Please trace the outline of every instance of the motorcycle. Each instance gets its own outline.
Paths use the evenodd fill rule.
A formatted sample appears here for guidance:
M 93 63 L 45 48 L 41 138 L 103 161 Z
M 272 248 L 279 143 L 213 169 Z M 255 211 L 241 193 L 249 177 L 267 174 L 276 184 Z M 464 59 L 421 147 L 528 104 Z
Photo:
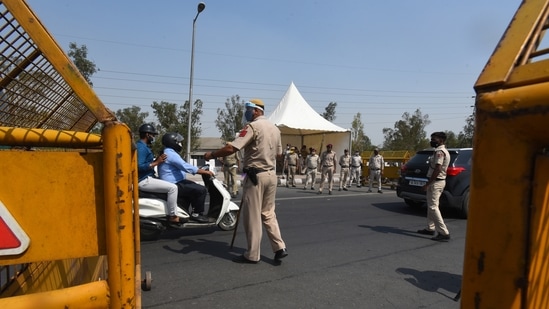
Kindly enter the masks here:
M 204 228 L 218 226 L 221 230 L 228 231 L 233 230 L 236 225 L 239 206 L 231 201 L 231 195 L 222 183 L 214 177 L 209 175 L 201 175 L 205 186 L 207 188 L 209 196 L 209 206 L 207 215 L 209 222 L 203 223 L 192 221 L 187 210 L 190 203 L 186 205 L 177 205 L 176 214 L 180 219 L 181 223 L 176 224 L 169 221 L 167 215 L 167 204 L 166 200 L 167 194 L 139 191 L 139 203 L 140 235 L 142 240 L 154 240 L 158 239 L 161 233 L 169 229 Z M 201 169 L 209 169 L 208 164 Z

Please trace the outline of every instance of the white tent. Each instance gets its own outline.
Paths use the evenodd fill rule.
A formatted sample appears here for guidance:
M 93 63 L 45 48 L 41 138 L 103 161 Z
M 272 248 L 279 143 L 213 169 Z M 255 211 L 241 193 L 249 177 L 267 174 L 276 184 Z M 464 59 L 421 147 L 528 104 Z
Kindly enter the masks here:
M 292 82 L 282 99 L 268 118 L 272 122 L 281 130 L 283 147 L 287 144 L 298 147 L 299 150 L 303 144 L 308 148 L 316 148 L 319 154 L 324 151 L 327 144 L 333 144 L 333 150 L 339 155 L 343 154 L 343 150 L 350 148 L 351 138 L 351 131 L 338 126 L 325 119 L 310 106 L 305 100 Z

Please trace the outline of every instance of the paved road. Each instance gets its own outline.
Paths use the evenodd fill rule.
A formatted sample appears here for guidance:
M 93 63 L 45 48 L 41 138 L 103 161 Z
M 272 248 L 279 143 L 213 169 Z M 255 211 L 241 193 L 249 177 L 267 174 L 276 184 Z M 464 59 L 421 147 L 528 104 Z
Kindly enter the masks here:
M 239 229 L 233 250 L 228 250 L 232 233 L 214 229 L 199 229 L 167 232 L 159 241 L 142 242 L 142 271 L 152 271 L 153 282 L 151 291 L 142 292 L 143 308 L 407 308 L 459 308 L 459 304 L 452 299 L 460 289 L 466 222 L 450 214 L 444 214 L 452 236 L 450 243 L 438 243 L 414 232 L 425 225 L 425 210 L 411 210 L 391 191 L 386 190 L 384 194 L 365 193 L 366 189 L 351 188 L 348 192 L 336 192 L 332 195 L 316 195 L 314 191 L 291 188 L 279 187 L 277 195 L 277 214 L 290 255 L 278 266 L 273 263 L 273 255 L 265 236 L 262 248 L 262 261 L 256 265 L 243 265 L 232 262 L 230 258 L 243 252 L 245 247 L 244 233 Z

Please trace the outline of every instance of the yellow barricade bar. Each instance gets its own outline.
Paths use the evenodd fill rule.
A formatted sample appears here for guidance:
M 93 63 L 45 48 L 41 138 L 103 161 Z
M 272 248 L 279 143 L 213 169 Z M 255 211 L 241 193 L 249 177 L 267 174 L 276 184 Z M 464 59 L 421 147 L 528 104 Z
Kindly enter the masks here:
M 41 147 L 56 147 L 79 148 L 83 148 L 98 147 L 102 145 L 102 139 L 101 135 L 91 133 L 74 131 L 32 128 L 0 127 L 0 144 L 6 146 L 18 146 Z

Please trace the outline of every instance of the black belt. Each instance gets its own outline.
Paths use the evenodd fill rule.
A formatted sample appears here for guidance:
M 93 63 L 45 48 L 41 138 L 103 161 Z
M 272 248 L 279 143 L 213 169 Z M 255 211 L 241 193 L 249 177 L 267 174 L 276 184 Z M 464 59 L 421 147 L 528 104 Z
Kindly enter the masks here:
M 350 166 L 340 166 L 343 168 L 348 168 Z
M 332 166 L 328 166 L 324 165 L 323 167 L 334 167 Z
M 358 166 L 351 166 L 354 167 L 357 168 L 355 167 L 360 167 L 360 165 Z
M 443 181 L 446 179 L 442 179 L 436 178 L 435 181 Z
M 378 168 L 369 168 L 372 170 L 381 170 Z
M 290 166 L 296 166 L 296 164 L 287 164 Z
M 230 164 L 228 165 L 223 165 L 226 167 L 230 167 L 237 164 Z
M 310 169 L 317 169 L 317 167 L 307 167 Z
M 273 171 L 273 169 L 267 169 L 269 170 L 263 169 L 261 169 L 255 168 L 256 173 L 260 173 L 265 172 Z M 243 171 L 245 173 L 249 172 L 248 171 L 248 168 L 244 168 Z

